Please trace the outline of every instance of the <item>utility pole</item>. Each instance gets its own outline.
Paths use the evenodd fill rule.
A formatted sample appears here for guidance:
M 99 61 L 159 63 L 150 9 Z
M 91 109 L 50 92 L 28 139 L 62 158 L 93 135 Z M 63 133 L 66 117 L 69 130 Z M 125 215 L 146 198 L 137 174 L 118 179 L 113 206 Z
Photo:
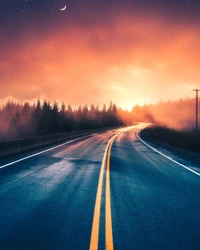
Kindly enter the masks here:
M 194 89 L 192 90 L 196 92 L 196 131 L 198 134 L 198 93 L 200 90 L 200 89 Z

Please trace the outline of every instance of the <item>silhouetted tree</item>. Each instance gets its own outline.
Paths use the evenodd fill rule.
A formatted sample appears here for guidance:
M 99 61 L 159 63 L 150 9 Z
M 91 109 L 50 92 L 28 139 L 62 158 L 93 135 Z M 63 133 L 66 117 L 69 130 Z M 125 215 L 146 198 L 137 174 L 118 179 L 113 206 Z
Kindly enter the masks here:
M 115 104 L 110 103 L 108 111 L 105 104 L 101 110 L 98 105 L 95 108 L 94 104 L 91 104 L 89 109 L 87 105 L 82 106 L 84 107 L 79 106 L 78 109 L 72 109 L 71 104 L 66 107 L 63 102 L 60 108 L 57 102 L 52 105 L 48 102 L 46 100 L 42 103 L 38 100 L 36 104 L 30 105 L 27 101 L 23 104 L 16 104 L 9 101 L 0 111 L 0 119 L 1 123 L 0 132 L 0 140 L 7 139 L 12 139 L 28 137 L 33 136 L 37 136 L 70 131 L 84 129 L 88 129 L 105 127 L 116 126 L 123 123 L 121 118 L 118 117 L 118 110 Z

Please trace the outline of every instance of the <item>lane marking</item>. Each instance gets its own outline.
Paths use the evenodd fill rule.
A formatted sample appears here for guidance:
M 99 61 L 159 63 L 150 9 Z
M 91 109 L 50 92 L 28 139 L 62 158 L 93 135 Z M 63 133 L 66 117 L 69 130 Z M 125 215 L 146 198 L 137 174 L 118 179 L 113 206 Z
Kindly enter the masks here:
M 100 217 L 101 203 L 102 193 L 103 183 L 103 179 L 105 167 L 106 165 L 106 207 L 105 205 L 106 213 L 106 246 L 108 246 L 109 247 L 105 249 L 113 249 L 112 225 L 111 215 L 110 196 L 110 161 L 108 160 L 110 157 L 110 153 L 113 141 L 121 132 L 116 134 L 109 140 L 104 153 L 102 162 L 101 167 L 98 185 L 97 191 L 96 198 L 94 213 L 93 219 L 91 236 L 90 245 L 90 250 L 96 250 L 98 249 L 99 237 Z
M 116 138 L 120 133 L 116 135 L 115 135 L 111 142 L 110 143 L 108 151 L 107 161 L 106 170 L 106 208 L 105 206 L 106 212 L 106 250 L 113 250 L 113 241 L 112 224 L 112 218 L 111 207 L 110 190 L 110 166 L 111 150 L 113 143 Z
M 99 235 L 100 217 L 101 202 L 102 192 L 103 182 L 104 168 L 106 160 L 107 152 L 109 146 L 110 140 L 107 145 L 106 149 L 104 153 L 102 162 L 101 167 L 99 179 L 97 191 L 96 198 L 94 213 L 93 220 L 91 237 L 90 244 L 90 250 L 97 250 L 98 248 Z
M 81 137 L 78 138 L 64 143 L 58 145 L 54 147 L 52 147 L 50 148 L 39 152 L 26 157 L 20 159 L 4 165 L 0 166 L 0 169 L 3 169 L 4 168 L 12 165 L 25 160 L 36 156 L 47 152 L 63 146 L 79 140 L 82 139 L 92 136 L 97 134 L 98 133 L 93 133 L 95 134 L 92 134 Z
M 137 131 L 137 136 L 140 141 L 148 147 L 151 148 L 151 149 L 164 157 L 173 162 L 184 168 L 197 175 L 200 176 L 200 173 L 199 173 L 192 169 L 182 164 L 168 156 L 162 153 L 153 147 L 151 146 L 141 139 Z

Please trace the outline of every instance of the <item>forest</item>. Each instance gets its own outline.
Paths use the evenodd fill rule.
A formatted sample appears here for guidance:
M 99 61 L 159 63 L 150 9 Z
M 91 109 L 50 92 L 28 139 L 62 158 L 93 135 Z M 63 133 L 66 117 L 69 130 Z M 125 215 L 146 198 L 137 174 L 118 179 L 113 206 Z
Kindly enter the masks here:
M 46 101 L 41 102 L 38 99 L 37 103 L 33 104 L 26 102 L 22 104 L 9 101 L 0 110 L 0 141 L 11 140 L 57 133 L 72 131 L 101 128 L 105 128 L 126 125 L 131 125 L 137 122 L 150 122 L 156 124 L 168 126 L 168 127 L 180 130 L 192 130 L 195 126 L 196 103 L 194 99 L 179 99 L 181 100 L 170 101 L 163 101 L 153 104 L 135 105 L 130 112 L 117 107 L 114 103 L 110 102 L 109 106 L 103 105 L 103 107 L 96 106 L 93 104 L 89 106 L 85 105 L 77 108 L 73 108 L 69 105 L 64 104 L 60 105 L 56 102 L 52 104 Z
M 64 103 L 59 107 L 58 103 L 56 101 L 52 106 L 49 102 L 45 101 L 42 103 L 38 100 L 37 104 L 30 105 L 28 102 L 21 104 L 8 101 L 6 105 L 1 108 L 0 113 L 0 141 L 11 140 L 38 136 L 51 134 L 71 131 L 80 130 L 111 127 L 116 126 L 120 126 L 123 124 L 122 120 L 118 115 L 118 109 L 116 105 L 111 102 L 108 109 L 105 104 L 101 109 L 97 105 L 96 107 L 92 104 L 89 108 L 87 105 L 78 107 L 77 109 L 72 109 L 71 104 L 66 107 Z

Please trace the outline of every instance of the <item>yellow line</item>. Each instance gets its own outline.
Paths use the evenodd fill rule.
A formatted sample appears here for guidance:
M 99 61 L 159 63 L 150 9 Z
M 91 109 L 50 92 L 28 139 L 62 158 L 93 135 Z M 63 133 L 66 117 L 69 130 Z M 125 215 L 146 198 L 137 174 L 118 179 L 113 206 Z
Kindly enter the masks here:
M 112 145 L 114 141 L 118 134 L 116 135 L 115 135 L 111 142 L 109 146 L 108 153 L 106 169 L 106 208 L 105 206 L 106 212 L 106 250 L 113 250 L 113 241 L 112 224 L 111 206 L 110 197 L 110 158 Z
M 99 234 L 100 217 L 101 201 L 102 193 L 103 179 L 105 163 L 106 163 L 106 249 L 113 250 L 113 246 L 112 225 L 111 213 L 110 194 L 110 157 L 111 149 L 113 142 L 115 139 L 119 134 L 115 134 L 109 141 L 105 150 L 102 162 L 99 179 L 96 197 L 95 207 L 94 212 L 92 228 L 90 244 L 90 250 L 98 250 Z M 106 161 L 106 157 L 108 153 L 107 162 Z
M 104 168 L 106 160 L 107 151 L 110 143 L 110 140 L 109 142 L 104 153 L 103 159 L 102 162 L 100 174 L 98 186 L 97 192 L 96 199 L 95 207 L 93 220 L 91 237 L 90 244 L 90 250 L 97 250 L 98 248 L 99 229 L 100 220 L 100 216 L 101 200 L 102 192 L 103 178 Z

